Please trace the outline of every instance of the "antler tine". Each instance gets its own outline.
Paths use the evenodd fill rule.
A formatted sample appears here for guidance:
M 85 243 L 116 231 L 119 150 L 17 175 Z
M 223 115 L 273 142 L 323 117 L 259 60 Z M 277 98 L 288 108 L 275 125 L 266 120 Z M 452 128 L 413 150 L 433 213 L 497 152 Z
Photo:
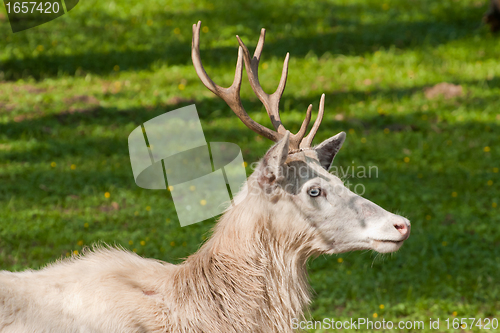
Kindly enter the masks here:
M 300 144 L 303 139 L 310 121 L 311 119 L 312 108 L 312 104 L 310 104 L 306 112 L 306 116 L 299 130 L 296 134 L 292 134 L 290 137 L 290 145 L 297 148 L 294 149 L 301 147 L 300 146 Z
M 279 133 L 284 134 L 286 130 L 281 121 L 279 111 L 279 103 L 285 88 L 288 72 L 289 53 L 286 55 L 283 67 L 281 78 L 278 86 L 276 90 L 273 94 L 268 94 L 264 92 L 260 84 L 258 76 L 258 67 L 265 39 L 265 29 L 262 29 L 258 43 L 253 57 L 251 59 L 248 49 L 238 36 L 236 36 L 239 43 L 243 50 L 245 65 L 251 86 L 256 95 L 264 105 L 274 127 Z
M 235 73 L 235 77 L 231 86 L 227 88 L 222 87 L 214 83 L 212 79 L 208 75 L 205 70 L 201 61 L 199 45 L 201 21 L 198 21 L 198 23 L 193 25 L 192 52 L 192 61 L 198 76 L 204 85 L 217 96 L 224 100 L 233 111 L 248 128 L 261 135 L 276 142 L 280 140 L 284 134 L 273 131 L 251 119 L 245 110 L 241 102 L 240 91 L 242 79 L 243 63 L 243 53 L 244 51 L 240 46 L 238 52 L 238 58 Z
M 300 143 L 300 148 L 310 148 L 313 140 L 323 119 L 324 111 L 325 94 L 322 94 L 320 101 L 319 109 L 317 117 L 310 132 L 309 133 Z

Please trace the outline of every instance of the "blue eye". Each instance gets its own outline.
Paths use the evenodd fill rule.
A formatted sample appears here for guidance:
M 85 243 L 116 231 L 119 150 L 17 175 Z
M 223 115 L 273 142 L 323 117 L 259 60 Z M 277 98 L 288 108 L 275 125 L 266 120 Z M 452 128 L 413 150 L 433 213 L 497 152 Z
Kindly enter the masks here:
M 312 197 L 318 197 L 321 193 L 321 189 L 319 188 L 312 188 L 308 190 L 308 194 Z

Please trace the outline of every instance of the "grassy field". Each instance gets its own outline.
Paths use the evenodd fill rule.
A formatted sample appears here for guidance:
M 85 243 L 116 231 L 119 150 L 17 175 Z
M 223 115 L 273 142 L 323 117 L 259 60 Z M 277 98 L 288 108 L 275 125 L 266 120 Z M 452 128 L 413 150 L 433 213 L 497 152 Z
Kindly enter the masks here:
M 208 236 L 214 220 L 180 228 L 169 192 L 145 190 L 135 186 L 128 154 L 127 137 L 134 128 L 155 116 L 196 102 L 207 140 L 238 143 L 248 164 L 260 158 L 271 144 L 244 127 L 230 109 L 201 85 L 190 61 L 191 25 L 202 19 L 201 49 L 208 73 L 220 84 L 229 85 L 233 77 L 238 33 L 248 45 L 255 45 L 261 26 L 268 30 L 260 74 L 264 89 L 273 92 L 278 82 L 285 53 L 291 52 L 289 79 L 281 105 L 284 123 L 294 132 L 298 129 L 309 102 L 317 109 L 321 92 L 326 94 L 326 116 L 315 143 L 343 130 L 349 135 L 335 162 L 336 167 L 377 166 L 378 174 L 368 178 L 349 177 L 350 184 L 362 184 L 366 189 L 364 196 L 390 211 L 407 216 L 412 222 L 412 236 L 398 253 L 390 255 L 360 252 L 310 260 L 310 279 L 316 295 L 309 314 L 312 319 L 361 317 L 376 320 L 407 321 L 424 320 L 426 332 L 453 332 L 442 321 L 448 318 L 500 318 L 500 178 L 500 97 L 500 36 L 492 36 L 480 20 L 487 8 L 487 0 L 432 1 L 428 0 L 234 1 L 211 0 L 137 1 L 124 0 L 102 1 L 82 1 L 69 13 L 44 25 L 13 35 L 4 8 L 0 8 L 0 202 L 0 269 L 15 270 L 42 266 L 61 257 L 69 256 L 98 241 L 118 245 L 143 255 L 177 263 L 196 250 Z M 265 111 L 244 80 L 243 102 L 255 120 L 270 126 Z M 462 86 L 461 96 L 426 98 L 426 89 L 444 81 Z M 429 329 L 429 318 L 441 319 L 440 330 Z

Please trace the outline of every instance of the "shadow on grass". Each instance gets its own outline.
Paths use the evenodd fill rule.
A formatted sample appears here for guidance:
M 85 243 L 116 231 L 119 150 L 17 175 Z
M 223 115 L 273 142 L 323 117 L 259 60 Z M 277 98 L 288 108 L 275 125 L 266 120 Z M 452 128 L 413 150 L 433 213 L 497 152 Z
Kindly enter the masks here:
M 146 121 L 171 110 L 195 103 L 198 108 L 198 113 L 204 125 L 207 139 L 214 141 L 221 139 L 237 139 L 241 135 L 248 139 L 255 137 L 253 132 L 237 121 L 240 127 L 213 130 L 209 127 L 211 123 L 222 119 L 237 120 L 236 116 L 222 100 L 215 96 L 211 98 L 175 101 L 171 104 L 159 106 L 155 108 L 131 108 L 124 111 L 113 108 L 107 108 L 91 106 L 87 109 L 81 109 L 54 114 L 34 114 L 33 118 L 27 117 L 4 123 L 0 123 L 0 132 L 10 140 L 17 140 L 26 135 L 39 137 L 47 142 L 66 146 L 56 151 L 80 151 L 81 147 L 88 146 L 80 141 L 70 142 L 58 142 L 56 136 L 52 135 L 53 129 L 76 128 L 83 125 L 88 126 L 104 126 L 114 130 L 122 126 L 132 123 L 138 126 Z M 326 110 L 322 128 L 333 126 L 345 129 L 352 125 L 357 125 L 366 131 L 372 128 L 383 129 L 388 126 L 397 131 L 405 130 L 420 131 L 427 131 L 431 129 L 428 121 L 416 121 L 420 115 L 419 111 L 409 114 L 400 115 L 396 114 L 384 114 L 362 118 L 347 117 L 342 121 L 335 120 L 336 112 L 329 111 L 347 105 L 353 105 L 374 97 L 392 101 L 405 99 L 423 91 L 428 85 L 415 87 L 396 89 L 384 89 L 380 88 L 367 91 L 340 91 L 326 92 Z M 284 104 L 293 105 L 293 110 L 304 110 L 304 117 L 308 105 L 312 103 L 314 107 L 310 128 L 316 114 L 319 96 L 311 97 L 291 98 L 285 95 L 280 103 L 281 109 Z M 469 98 L 465 95 L 455 99 L 455 104 L 476 109 L 485 109 L 492 101 L 496 101 L 495 97 Z M 264 120 L 262 125 L 271 126 L 263 105 L 254 97 L 242 100 L 246 110 L 261 110 L 249 113 L 254 116 L 260 112 Z M 292 131 L 297 131 L 301 124 L 302 120 L 287 121 L 287 112 L 280 111 L 285 126 Z M 500 77 L 488 81 L 488 88 L 492 89 L 500 87 Z M 477 85 L 483 81 L 473 80 L 460 83 L 468 85 Z M 14 154 L 4 152 L 0 155 L 7 159 L 13 158 Z M 85 135 L 76 133 L 80 136 L 85 140 Z M 428 112 L 429 117 L 433 116 L 432 112 Z M 200 82 L 200 89 L 205 89 Z M 497 127 L 493 122 L 490 126 Z

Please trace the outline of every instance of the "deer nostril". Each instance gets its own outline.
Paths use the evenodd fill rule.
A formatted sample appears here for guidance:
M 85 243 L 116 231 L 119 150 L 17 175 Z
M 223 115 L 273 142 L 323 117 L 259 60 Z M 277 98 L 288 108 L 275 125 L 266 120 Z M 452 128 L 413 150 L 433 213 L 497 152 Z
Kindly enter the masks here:
M 406 223 L 402 222 L 404 223 L 398 223 L 394 224 L 394 226 L 402 235 L 406 235 L 408 231 L 408 227 L 407 227 Z

